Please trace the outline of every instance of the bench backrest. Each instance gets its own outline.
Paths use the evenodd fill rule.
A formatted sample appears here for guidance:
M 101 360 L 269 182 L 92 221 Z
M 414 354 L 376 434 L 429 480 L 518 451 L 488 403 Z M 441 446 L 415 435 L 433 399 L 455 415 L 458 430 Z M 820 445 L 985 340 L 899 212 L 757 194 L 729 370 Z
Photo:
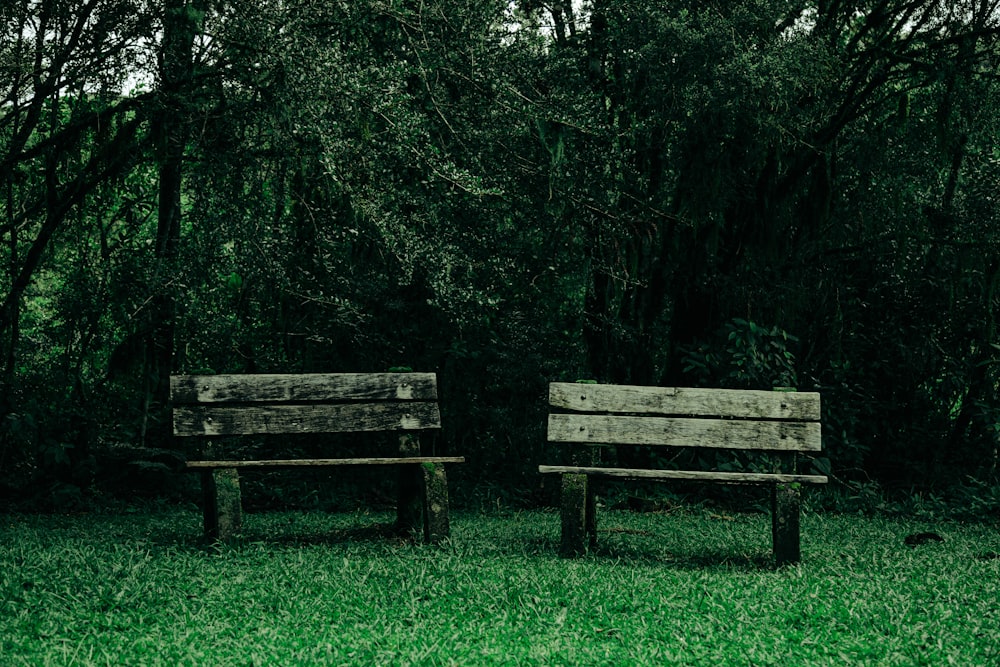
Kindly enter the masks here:
M 565 412 L 549 414 L 547 439 L 551 442 L 602 445 L 654 445 L 737 449 L 744 450 L 817 451 L 821 450 L 820 395 L 814 392 L 794 392 L 657 387 L 568 383 L 551 383 L 549 389 L 549 405 Z
M 173 431 L 176 436 L 213 436 L 267 434 L 372 432 L 381 431 L 416 431 L 440 428 L 436 375 L 432 373 L 325 373 L 311 374 L 180 375 L 171 377 L 171 401 L 173 405 Z

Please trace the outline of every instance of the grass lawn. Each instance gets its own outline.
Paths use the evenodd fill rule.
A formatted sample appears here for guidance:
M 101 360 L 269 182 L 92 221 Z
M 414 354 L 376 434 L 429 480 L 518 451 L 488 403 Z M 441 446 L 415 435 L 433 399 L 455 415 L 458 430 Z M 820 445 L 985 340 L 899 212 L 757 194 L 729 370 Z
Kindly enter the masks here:
M 803 563 L 776 571 L 770 565 L 770 522 L 765 514 L 721 516 L 702 510 L 664 514 L 602 513 L 599 548 L 586 558 L 565 561 L 557 556 L 559 521 L 557 512 L 455 513 L 451 542 L 435 548 L 378 535 L 370 527 L 390 520 L 389 515 L 247 514 L 243 543 L 214 549 L 199 546 L 200 515 L 192 508 L 108 516 L 0 516 L 0 664 L 7 665 L 648 665 L 1000 665 L 1000 532 L 995 525 L 920 522 L 841 515 L 803 515 Z M 907 548 L 904 535 L 932 528 L 946 541 Z

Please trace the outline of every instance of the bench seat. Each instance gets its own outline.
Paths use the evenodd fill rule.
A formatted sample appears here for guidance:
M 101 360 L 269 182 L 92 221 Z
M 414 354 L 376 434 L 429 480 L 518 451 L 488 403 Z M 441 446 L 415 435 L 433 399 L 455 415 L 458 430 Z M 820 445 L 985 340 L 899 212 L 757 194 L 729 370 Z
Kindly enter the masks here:
M 670 470 L 636 469 L 574 466 L 562 466 L 540 465 L 538 470 L 542 473 L 569 473 L 583 474 L 593 477 L 600 477 L 626 479 L 683 480 L 715 482 L 731 484 L 769 484 L 780 483 L 785 484 L 800 483 L 824 484 L 828 481 L 826 476 L 806 474 L 760 473 Z

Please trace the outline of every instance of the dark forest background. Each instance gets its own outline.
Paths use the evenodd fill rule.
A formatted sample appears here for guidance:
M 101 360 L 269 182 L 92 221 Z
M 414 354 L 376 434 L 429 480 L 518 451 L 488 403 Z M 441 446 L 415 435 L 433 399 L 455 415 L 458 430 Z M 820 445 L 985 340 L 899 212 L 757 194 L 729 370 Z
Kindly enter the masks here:
M 824 454 L 811 463 L 850 495 L 876 489 L 945 494 L 956 488 L 1000 500 L 998 489 L 1000 242 L 1000 2 L 993 0 L 589 0 L 2 0 L 0 18 L 0 497 L 65 509 L 112 497 L 188 497 L 192 481 L 174 471 L 188 453 L 169 436 L 169 373 L 380 371 L 403 366 L 439 374 L 445 428 L 435 447 L 470 461 L 453 472 L 455 502 L 491 495 L 526 504 L 549 497 L 535 468 L 545 460 L 546 384 L 554 380 L 749 388 L 792 387 L 823 392 Z M 295 486 L 269 496 L 274 503 L 302 500 Z

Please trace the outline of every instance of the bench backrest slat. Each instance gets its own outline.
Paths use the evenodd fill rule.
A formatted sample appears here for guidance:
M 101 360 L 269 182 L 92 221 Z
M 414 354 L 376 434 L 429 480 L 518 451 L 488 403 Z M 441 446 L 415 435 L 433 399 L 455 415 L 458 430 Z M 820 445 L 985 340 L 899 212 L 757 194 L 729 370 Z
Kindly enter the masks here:
M 362 400 L 434 400 L 438 399 L 435 373 L 314 373 L 308 374 L 181 375 L 171 377 L 171 402 L 176 405 L 192 403 L 254 403 L 258 402 L 321 401 L 328 402 Z
M 441 420 L 437 400 L 436 376 L 432 373 L 381 373 L 374 374 L 234 375 L 202 376 L 172 376 L 171 383 L 174 434 L 178 436 L 197 436 L 394 431 L 412 431 L 441 428 Z
M 821 430 L 819 422 L 796 422 L 695 418 L 640 417 L 630 416 L 551 414 L 548 421 L 548 441 L 553 442 L 591 444 L 722 448 L 754 450 L 797 451 L 821 451 Z
M 383 431 L 410 431 L 440 428 L 440 417 L 436 403 L 387 403 L 383 404 L 336 404 L 252 406 L 191 406 L 174 408 L 174 434 L 178 436 L 206 436 L 311 433 L 337 433 Z
M 696 416 L 765 419 L 786 419 L 808 421 L 820 421 L 820 394 L 815 392 L 795 392 L 684 388 L 570 383 L 551 383 L 549 403 L 553 407 L 579 412 L 600 413 L 624 413 L 669 416 Z

